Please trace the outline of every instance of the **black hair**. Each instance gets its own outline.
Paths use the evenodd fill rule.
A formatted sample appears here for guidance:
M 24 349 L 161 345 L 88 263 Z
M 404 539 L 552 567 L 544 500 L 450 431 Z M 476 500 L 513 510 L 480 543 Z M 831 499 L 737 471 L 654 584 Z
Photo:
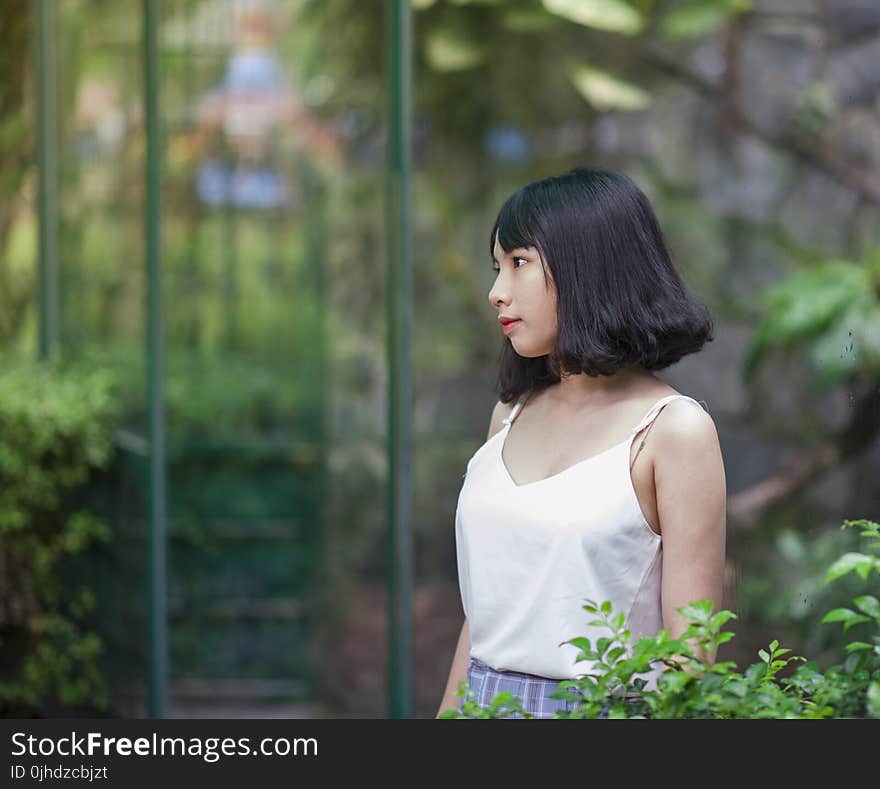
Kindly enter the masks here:
M 605 169 L 578 166 L 567 172 L 530 183 L 511 195 L 501 207 L 490 236 L 490 254 L 494 257 L 495 235 L 505 253 L 519 247 L 535 247 L 544 259 L 544 283 L 556 286 L 558 331 L 553 352 L 533 359 L 516 354 L 509 338 L 505 338 L 499 360 L 497 389 L 500 400 L 507 403 L 526 392 L 557 384 L 563 374 L 611 375 L 623 368 L 638 364 L 653 371 L 668 367 L 713 339 L 713 322 L 706 307 L 692 297 L 672 264 L 657 218 L 647 197 L 627 176 Z

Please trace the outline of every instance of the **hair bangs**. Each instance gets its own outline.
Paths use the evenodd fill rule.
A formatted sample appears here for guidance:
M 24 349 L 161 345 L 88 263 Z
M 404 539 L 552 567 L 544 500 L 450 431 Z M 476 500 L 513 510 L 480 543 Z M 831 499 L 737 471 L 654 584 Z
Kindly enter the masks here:
M 536 229 L 540 226 L 535 205 L 529 199 L 524 189 L 510 197 L 501 208 L 490 236 L 490 252 L 494 257 L 494 245 L 496 233 L 498 237 L 498 243 L 506 253 L 518 248 L 535 247 L 543 254 L 543 250 L 537 236 Z

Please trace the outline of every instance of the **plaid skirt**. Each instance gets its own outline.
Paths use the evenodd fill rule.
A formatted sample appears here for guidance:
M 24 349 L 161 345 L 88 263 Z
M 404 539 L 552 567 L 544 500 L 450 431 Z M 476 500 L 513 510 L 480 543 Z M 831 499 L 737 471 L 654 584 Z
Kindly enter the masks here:
M 519 698 L 522 708 L 534 718 L 552 718 L 554 713 L 560 709 L 570 711 L 576 707 L 576 702 L 549 697 L 563 680 L 544 677 L 532 674 L 509 670 L 496 670 L 471 655 L 468 670 L 467 682 L 469 692 L 460 701 L 458 709 L 460 714 L 465 700 L 475 701 L 480 708 L 488 708 L 496 694 L 506 691 Z M 607 718 L 609 708 L 605 705 L 599 714 L 599 718 Z M 524 718 L 518 711 L 504 716 L 506 718 Z

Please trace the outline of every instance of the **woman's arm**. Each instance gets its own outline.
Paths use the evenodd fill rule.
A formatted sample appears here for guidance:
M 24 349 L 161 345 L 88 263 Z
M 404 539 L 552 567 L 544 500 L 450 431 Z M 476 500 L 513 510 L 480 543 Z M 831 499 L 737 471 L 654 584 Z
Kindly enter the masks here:
M 465 618 L 459 637 L 453 659 L 447 684 L 438 714 L 443 710 L 457 706 L 460 698 L 455 695 L 460 680 L 467 678 L 469 663 L 470 641 L 468 620 Z M 513 407 L 513 403 L 503 403 L 498 401 L 493 408 L 487 433 L 487 442 L 503 425 L 503 419 L 509 415 Z
M 458 688 L 458 684 L 461 679 L 467 679 L 469 662 L 470 642 L 468 620 L 465 618 L 459 637 L 453 658 L 449 676 L 443 697 L 435 719 L 443 710 L 457 707 L 461 699 L 455 695 Z
M 723 603 L 726 539 L 726 480 L 719 440 L 712 417 L 701 408 L 685 401 L 672 401 L 658 417 L 654 432 L 654 477 L 663 549 L 661 592 L 664 626 L 673 638 L 680 638 L 688 624 L 676 609 L 699 599 L 712 599 L 714 612 L 721 609 Z M 715 654 L 706 654 L 691 640 L 695 652 L 709 665 L 715 662 Z

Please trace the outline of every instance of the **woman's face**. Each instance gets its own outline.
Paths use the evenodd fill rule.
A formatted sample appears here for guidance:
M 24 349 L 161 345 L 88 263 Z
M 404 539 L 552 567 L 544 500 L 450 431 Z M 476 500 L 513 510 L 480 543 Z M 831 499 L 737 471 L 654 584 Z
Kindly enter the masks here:
M 498 330 L 508 336 L 514 349 L 522 357 L 538 357 L 552 352 L 557 334 L 556 301 L 555 284 L 549 279 L 549 289 L 545 283 L 541 255 L 535 247 L 514 248 L 508 255 L 500 247 L 496 233 L 493 256 L 497 273 L 495 281 L 488 295 L 488 300 L 499 316 L 519 319 L 504 332 L 500 322 Z

